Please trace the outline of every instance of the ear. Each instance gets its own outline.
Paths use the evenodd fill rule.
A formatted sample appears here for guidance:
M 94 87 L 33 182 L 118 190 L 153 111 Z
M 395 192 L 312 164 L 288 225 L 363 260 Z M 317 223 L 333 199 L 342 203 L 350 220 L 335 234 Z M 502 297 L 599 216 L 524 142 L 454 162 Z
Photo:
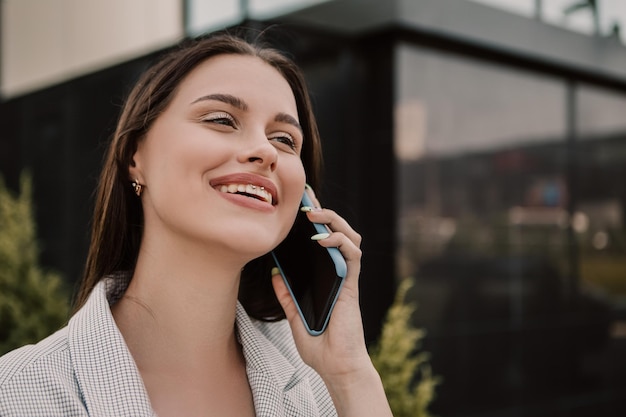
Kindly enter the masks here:
M 144 177 L 142 169 L 143 169 L 143 157 L 141 142 L 137 144 L 137 148 L 131 158 L 128 169 L 129 169 L 129 180 L 132 181 L 139 180 L 139 183 L 145 184 Z

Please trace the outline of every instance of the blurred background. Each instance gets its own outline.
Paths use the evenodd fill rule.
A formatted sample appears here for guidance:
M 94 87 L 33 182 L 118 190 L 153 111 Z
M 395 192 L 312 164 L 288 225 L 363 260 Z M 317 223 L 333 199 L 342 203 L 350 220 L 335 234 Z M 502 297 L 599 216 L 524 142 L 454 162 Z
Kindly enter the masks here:
M 250 27 L 291 55 L 304 70 L 311 90 L 325 148 L 326 173 L 321 201 L 343 214 L 363 236 L 362 302 L 368 343 L 375 341 L 399 280 L 410 276 L 416 281 L 408 296 L 418 304 L 413 323 L 427 331 L 423 347 L 430 353 L 433 372 L 442 377 L 431 410 L 440 417 L 568 417 L 623 416 L 626 403 L 626 57 L 626 0 L 15 0 L 0 0 L 0 172 L 10 188 L 18 190 L 20 173 L 27 167 L 33 174 L 35 213 L 43 266 L 60 272 L 71 289 L 80 278 L 86 253 L 93 192 L 106 142 L 112 134 L 120 106 L 132 83 L 154 58 L 181 39 L 224 28 Z

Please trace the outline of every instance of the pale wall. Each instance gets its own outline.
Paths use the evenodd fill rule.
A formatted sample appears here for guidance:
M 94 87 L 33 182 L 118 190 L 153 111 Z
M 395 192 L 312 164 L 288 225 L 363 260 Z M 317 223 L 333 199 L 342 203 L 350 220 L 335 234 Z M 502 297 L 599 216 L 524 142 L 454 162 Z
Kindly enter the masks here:
M 3 97 L 13 97 L 136 57 L 172 44 L 184 35 L 181 0 L 2 0 L 2 4 L 0 90 Z

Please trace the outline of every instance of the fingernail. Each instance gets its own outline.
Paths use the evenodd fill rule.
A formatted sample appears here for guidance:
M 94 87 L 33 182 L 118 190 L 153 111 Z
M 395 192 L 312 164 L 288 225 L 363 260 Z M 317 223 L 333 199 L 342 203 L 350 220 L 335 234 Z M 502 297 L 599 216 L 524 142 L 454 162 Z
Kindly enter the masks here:
M 308 212 L 321 211 L 322 209 L 318 207 L 304 206 L 303 205 L 300 209 L 300 211 L 304 212 Z
M 321 233 L 311 236 L 311 240 L 317 241 L 322 240 L 323 240 L 329 237 L 331 235 L 328 233 Z
M 311 191 L 313 191 L 312 187 L 307 183 L 305 183 L 305 188 Z
M 274 266 L 271 270 L 271 276 L 279 275 L 280 273 L 279 268 L 275 267 Z

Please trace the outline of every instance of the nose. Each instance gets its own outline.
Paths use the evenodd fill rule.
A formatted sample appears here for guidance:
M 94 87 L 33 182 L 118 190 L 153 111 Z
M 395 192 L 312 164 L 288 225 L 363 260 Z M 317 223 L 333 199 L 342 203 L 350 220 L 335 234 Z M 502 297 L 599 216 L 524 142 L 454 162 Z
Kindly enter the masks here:
M 243 163 L 253 163 L 258 164 L 261 168 L 266 168 L 272 171 L 275 169 L 278 156 L 278 151 L 264 135 L 263 136 L 252 141 L 247 141 L 244 146 L 244 149 L 240 152 L 239 161 Z

